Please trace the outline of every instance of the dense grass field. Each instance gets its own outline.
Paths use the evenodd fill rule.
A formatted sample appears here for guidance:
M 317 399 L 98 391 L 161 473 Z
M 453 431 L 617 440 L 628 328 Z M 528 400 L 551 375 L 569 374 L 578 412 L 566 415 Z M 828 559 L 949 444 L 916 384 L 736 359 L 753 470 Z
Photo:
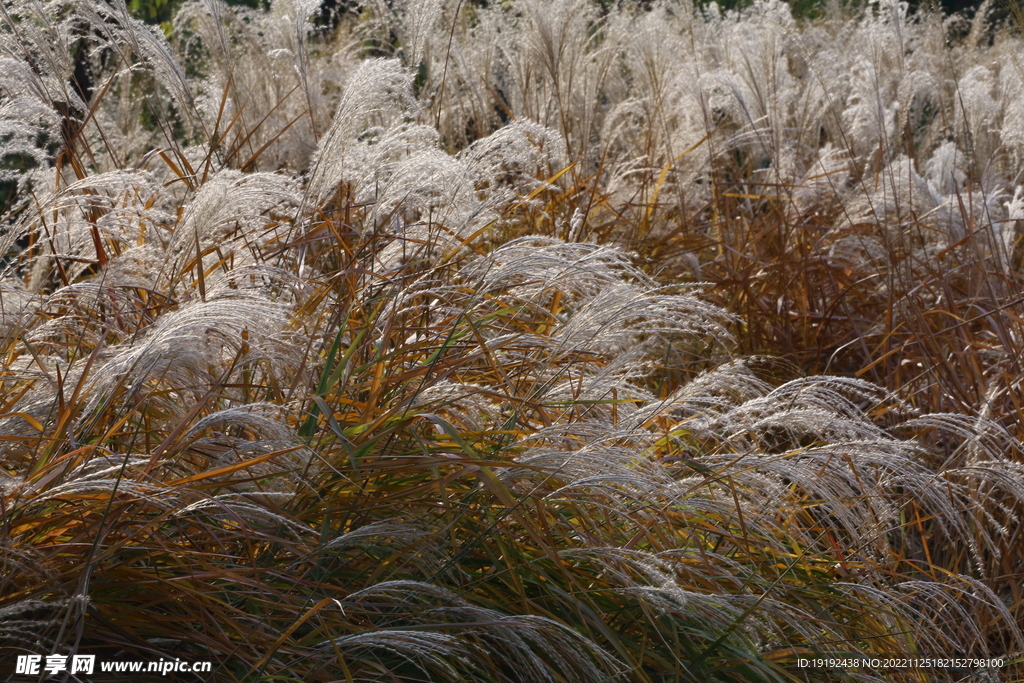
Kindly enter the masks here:
M 323 9 L 317 2 L 277 0 L 258 8 L 188 1 L 163 26 L 143 23 L 122 0 L 3 0 L 0 24 L 0 679 L 34 680 L 14 671 L 17 655 L 92 654 L 100 661 L 211 661 L 211 674 L 133 675 L 130 680 L 415 682 L 1009 681 L 1024 680 L 1024 44 L 1011 14 L 984 4 L 971 18 L 918 11 L 888 0 L 857 7 L 832 2 L 797 18 L 777 0 L 733 10 L 671 2 L 409 0 Z M 998 659 L 899 669 L 886 657 Z M 862 658 L 859 667 L 801 666 L 818 657 Z M 129 680 L 97 671 L 56 680 Z

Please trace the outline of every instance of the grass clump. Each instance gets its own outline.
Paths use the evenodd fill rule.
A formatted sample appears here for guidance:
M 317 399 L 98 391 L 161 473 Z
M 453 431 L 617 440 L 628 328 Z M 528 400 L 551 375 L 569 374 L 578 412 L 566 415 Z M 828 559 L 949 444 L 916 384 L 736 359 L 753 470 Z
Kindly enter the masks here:
M 135 20 L 124 3 L 5 3 L 2 20 L 2 154 L 36 159 L 15 174 L 0 238 L 0 295 L 0 644 L 6 653 L 89 653 L 101 660 L 179 658 L 213 661 L 213 681 L 595 681 L 989 680 L 1016 675 L 1022 643 L 1016 575 L 1022 462 L 1012 377 L 1016 272 L 1009 229 L 1020 202 L 1000 193 L 1015 158 L 991 127 L 1013 114 L 982 86 L 997 77 L 980 62 L 1017 44 L 1009 32 L 945 47 L 938 17 L 908 18 L 900 5 L 798 26 L 781 3 L 758 3 L 741 13 L 663 5 L 644 8 L 524 1 L 486 8 L 429 2 L 368 7 L 325 31 L 309 6 L 277 3 L 260 10 L 186 2 L 169 37 Z M 1003 657 L 1006 669 L 958 671 L 801 669 L 798 659 L 818 655 Z M 936 76 L 971 65 L 954 86 Z M 928 367 L 910 380 L 885 368 Z

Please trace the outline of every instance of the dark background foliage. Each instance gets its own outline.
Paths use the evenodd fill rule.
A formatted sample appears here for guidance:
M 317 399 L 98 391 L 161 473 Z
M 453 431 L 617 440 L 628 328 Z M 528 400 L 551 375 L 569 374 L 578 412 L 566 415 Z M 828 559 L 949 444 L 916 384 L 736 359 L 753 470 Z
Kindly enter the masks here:
M 179 0 L 130 0 L 129 6 L 137 17 L 153 23 L 165 24 L 169 22 L 180 2 Z M 975 0 L 910 0 L 911 8 L 924 8 L 941 9 L 944 13 L 965 12 L 972 13 L 981 3 Z M 795 14 L 799 16 L 814 16 L 822 13 L 825 3 L 821 0 L 790 0 L 789 4 L 793 6 Z M 339 11 L 352 11 L 357 9 L 359 3 L 355 0 L 321 0 L 321 15 L 327 17 Z M 266 0 L 228 0 L 228 5 L 259 7 Z M 731 9 L 749 4 L 748 0 L 721 0 L 718 4 L 724 8 Z M 862 0 L 851 0 L 856 4 L 862 4 Z M 481 4 L 487 4 L 487 0 L 477 0 Z

